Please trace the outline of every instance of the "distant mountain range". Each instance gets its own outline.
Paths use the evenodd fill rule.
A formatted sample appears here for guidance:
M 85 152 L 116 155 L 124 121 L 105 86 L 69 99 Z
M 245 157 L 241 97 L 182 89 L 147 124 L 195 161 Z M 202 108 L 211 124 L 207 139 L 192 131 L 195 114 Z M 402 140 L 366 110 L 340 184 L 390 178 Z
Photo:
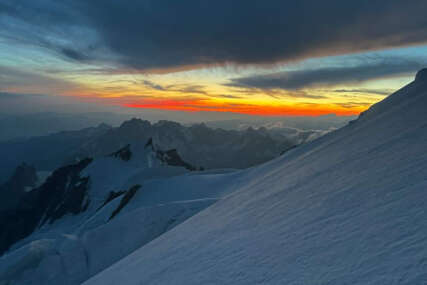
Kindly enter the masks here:
M 184 126 L 178 123 L 169 121 L 160 121 L 154 124 L 140 119 L 133 119 L 123 123 L 120 127 L 112 129 L 82 145 L 75 156 L 80 157 L 91 155 L 97 156 L 107 153 L 124 146 L 125 144 L 140 145 L 144 144 L 148 139 L 152 138 L 155 144 L 163 149 L 176 149 L 183 158 L 193 164 L 207 169 L 230 168 L 246 168 L 270 160 L 298 143 L 289 136 L 276 136 L 265 129 L 256 130 L 252 128 L 239 131 L 208 128 L 205 124 L 199 124 L 188 126 Z
M 154 124 L 140 119 L 132 119 L 123 123 L 118 127 L 112 127 L 105 124 L 76 131 L 66 131 L 44 136 L 10 141 L 0 143 L 0 184 L 10 177 L 17 166 L 24 162 L 35 167 L 37 171 L 52 171 L 60 166 L 72 163 L 86 157 L 98 157 L 117 150 L 129 144 L 141 147 L 151 138 L 160 149 L 176 149 L 183 159 L 194 165 L 207 169 L 222 168 L 246 168 L 272 159 L 294 146 L 309 140 L 310 136 L 298 136 L 270 131 L 264 128 L 256 129 L 250 128 L 242 131 L 216 129 L 210 128 L 203 124 L 185 126 L 175 122 L 165 121 L 160 121 Z
M 141 115 L 112 112 L 70 113 L 44 112 L 39 113 L 15 114 L 0 113 L 0 142 L 53 134 L 57 132 L 66 131 L 74 131 L 95 126 L 102 123 L 113 126 L 118 126 L 123 122 L 132 118 L 137 118 Z M 227 130 L 244 130 L 250 127 L 257 128 L 261 127 L 283 129 L 291 129 L 301 131 L 325 131 L 341 127 L 356 117 L 328 115 L 316 117 L 273 117 L 269 118 L 253 116 L 244 116 L 240 119 L 234 119 L 219 121 L 209 121 L 205 122 L 207 126 L 214 128 L 221 128 Z M 155 117 L 150 112 L 149 117 L 151 122 L 155 118 L 161 118 L 160 114 Z M 183 125 L 190 126 L 188 122 Z
M 15 115 L 7 114 L 0 114 L 0 142 L 4 141 L 13 140 L 38 136 L 44 136 L 63 131 L 74 131 L 98 125 L 102 123 L 114 126 L 118 126 L 123 121 L 133 117 L 130 115 L 125 115 L 114 113 L 101 112 L 68 114 L 51 112 L 45 112 L 41 113 L 35 113 Z
M 325 115 L 313 117 L 303 116 L 268 117 L 254 117 L 243 119 L 237 119 L 218 121 L 214 121 L 206 122 L 207 126 L 215 128 L 242 130 L 252 127 L 257 129 L 261 127 L 269 129 L 290 129 L 302 131 L 328 131 L 343 127 L 351 120 L 357 119 L 357 116 L 337 116 L 333 114 Z

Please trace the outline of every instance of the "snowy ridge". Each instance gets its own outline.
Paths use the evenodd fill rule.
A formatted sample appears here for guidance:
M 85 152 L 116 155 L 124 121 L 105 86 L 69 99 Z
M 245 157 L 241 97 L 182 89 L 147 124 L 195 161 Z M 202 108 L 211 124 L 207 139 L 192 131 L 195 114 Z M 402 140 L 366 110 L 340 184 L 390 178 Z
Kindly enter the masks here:
M 191 172 L 186 168 L 188 164 L 181 160 L 178 153 L 174 151 L 175 159 L 171 165 L 168 159 L 164 160 L 164 154 L 170 152 L 158 150 L 154 145 L 147 145 L 143 148 L 126 146 L 111 154 L 97 159 L 85 159 L 76 164 L 57 169 L 44 184 L 28 193 L 24 201 L 36 201 L 36 205 L 26 204 L 12 211 L 10 220 L 1 222 L 9 236 L 1 235 L 2 243 L 17 237 L 13 236 L 16 220 L 25 226 L 26 232 L 18 232 L 18 238 L 26 237 L 14 244 L 11 250 L 0 258 L 0 283 L 13 284 L 79 284 L 148 242 L 174 227 L 199 211 L 211 205 L 229 191 L 222 177 L 234 173 L 203 175 L 203 172 Z M 10 216 L 2 213 L 5 218 Z
M 235 192 L 149 243 L 86 282 L 85 285 L 104 284 L 331 284 L 427 284 L 427 246 L 427 192 L 427 81 L 422 73 L 417 80 L 374 106 L 354 122 L 309 144 L 293 149 L 283 156 L 261 166 L 237 173 L 234 178 L 245 180 L 235 187 Z

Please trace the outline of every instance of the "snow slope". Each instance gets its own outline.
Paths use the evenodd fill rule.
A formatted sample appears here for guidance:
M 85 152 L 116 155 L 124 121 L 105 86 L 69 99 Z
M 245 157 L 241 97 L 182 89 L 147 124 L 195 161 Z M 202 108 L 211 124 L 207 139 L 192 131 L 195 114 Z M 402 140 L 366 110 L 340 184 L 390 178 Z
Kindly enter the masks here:
M 425 70 L 417 74 L 417 80 L 369 109 L 356 121 L 309 144 L 297 148 L 272 162 L 238 173 L 248 180 L 236 187 L 236 191 L 128 256 L 83 284 L 87 285 L 102 284 L 347 284 L 427 284 L 427 78 Z

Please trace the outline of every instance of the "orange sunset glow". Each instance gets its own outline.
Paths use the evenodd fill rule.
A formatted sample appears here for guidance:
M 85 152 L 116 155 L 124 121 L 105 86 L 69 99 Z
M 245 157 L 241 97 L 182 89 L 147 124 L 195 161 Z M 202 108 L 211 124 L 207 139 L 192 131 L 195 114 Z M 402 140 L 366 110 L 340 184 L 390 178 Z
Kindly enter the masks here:
M 104 75 L 90 75 L 73 81 L 76 89 L 63 93 L 68 97 L 85 102 L 96 102 L 97 104 L 117 106 L 142 111 L 148 109 L 168 111 L 181 111 L 186 112 L 190 115 L 196 112 L 211 112 L 230 113 L 261 116 L 317 116 L 331 114 L 342 116 L 356 115 L 365 110 L 375 103 L 384 98 L 385 94 L 379 94 L 369 84 L 352 86 L 336 86 L 312 88 L 301 90 L 286 90 L 228 86 L 223 78 L 224 74 L 219 79 L 217 74 L 213 75 L 208 70 L 194 76 L 195 71 L 162 75 L 151 76 L 147 79 L 144 75 L 109 75 L 107 81 Z M 396 84 L 387 80 L 383 82 L 369 83 L 378 89 L 392 87 Z M 390 93 L 394 90 L 390 88 L 385 91 Z M 359 92 L 353 92 L 357 87 Z
M 132 108 L 154 109 L 193 112 L 211 111 L 218 112 L 227 112 L 260 116 L 315 116 L 331 114 L 341 115 L 345 116 L 350 115 L 356 115 L 370 107 L 368 106 L 358 106 L 346 108 L 331 104 L 319 105 L 306 104 L 272 105 L 235 104 L 223 102 L 206 102 L 202 100 L 195 100 L 181 101 L 171 99 L 167 100 L 149 100 L 138 103 L 125 103 L 121 106 Z

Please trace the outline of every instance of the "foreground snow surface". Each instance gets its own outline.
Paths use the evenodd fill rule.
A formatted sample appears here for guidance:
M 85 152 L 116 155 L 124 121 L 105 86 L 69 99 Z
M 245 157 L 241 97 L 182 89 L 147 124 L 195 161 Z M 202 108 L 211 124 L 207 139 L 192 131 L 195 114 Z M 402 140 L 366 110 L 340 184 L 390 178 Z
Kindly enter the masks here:
M 247 180 L 231 194 L 144 246 L 83 284 L 283 284 L 427 284 L 427 82 L 414 82 L 368 110 L 358 121 L 302 147 L 292 150 L 279 159 L 241 173 Z

